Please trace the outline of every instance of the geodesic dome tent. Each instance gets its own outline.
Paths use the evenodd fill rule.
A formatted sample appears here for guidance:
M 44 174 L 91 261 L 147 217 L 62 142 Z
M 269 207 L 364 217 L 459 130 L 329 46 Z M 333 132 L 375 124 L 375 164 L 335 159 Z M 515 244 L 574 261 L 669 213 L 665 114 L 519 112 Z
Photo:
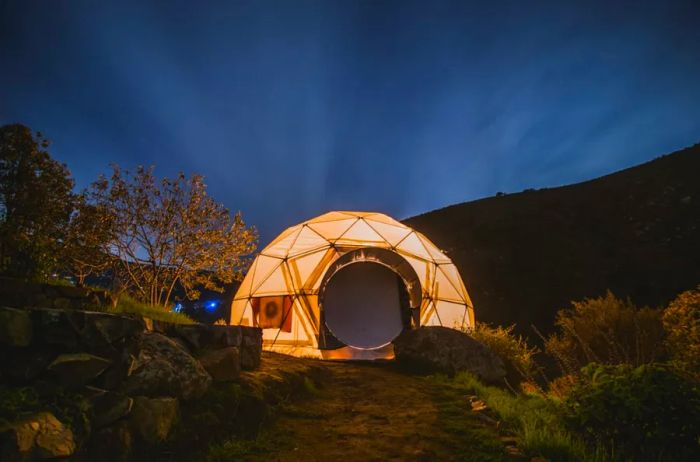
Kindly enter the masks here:
M 422 234 L 381 213 L 333 211 L 289 228 L 262 250 L 252 264 L 232 301 L 231 324 L 258 326 L 263 329 L 263 345 L 265 349 L 301 356 L 312 356 L 333 359 L 372 359 L 393 357 L 392 341 L 403 330 L 425 325 L 440 325 L 457 329 L 474 326 L 474 315 L 471 301 L 457 269 L 450 259 Z

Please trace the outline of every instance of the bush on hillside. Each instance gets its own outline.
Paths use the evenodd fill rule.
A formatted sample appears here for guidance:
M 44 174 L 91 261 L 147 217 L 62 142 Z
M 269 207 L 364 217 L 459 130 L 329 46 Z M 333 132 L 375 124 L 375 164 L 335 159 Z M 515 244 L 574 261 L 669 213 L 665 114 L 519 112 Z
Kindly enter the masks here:
M 534 378 L 538 370 L 534 357 L 538 352 L 537 348 L 529 346 L 524 338 L 519 335 L 513 334 L 514 326 L 504 327 L 499 326 L 493 327 L 483 323 L 479 323 L 474 329 L 467 331 L 470 336 L 489 347 L 496 355 L 500 357 L 506 367 L 507 379 L 511 385 L 516 386 L 524 381 L 529 382 L 534 382 Z
M 590 443 L 601 444 L 608 447 L 609 451 L 621 460 L 693 460 L 700 451 L 700 390 L 697 385 L 685 379 L 668 366 L 657 364 L 646 364 L 635 368 L 628 365 L 609 366 L 592 364 L 583 369 L 579 382 L 571 390 L 565 402 L 567 410 L 565 420 L 570 430 L 583 435 Z
M 636 366 L 660 360 L 664 355 L 663 341 L 664 335 L 660 309 L 638 308 L 628 300 L 621 300 L 608 291 L 605 296 L 572 303 L 572 308 L 558 311 L 555 324 L 559 331 L 548 338 L 545 343 L 545 350 L 557 360 L 566 374 L 578 374 L 581 368 L 592 362 L 603 364 L 628 364 Z
M 435 375 L 430 379 L 475 394 L 487 404 L 489 412 L 494 413 L 502 432 L 514 435 L 517 439 L 519 449 L 530 458 L 543 458 L 547 460 L 566 462 L 606 462 L 610 460 L 599 447 L 588 447 L 579 436 L 565 428 L 562 420 L 563 414 L 560 401 L 551 399 L 539 394 L 515 394 L 503 389 L 485 385 L 466 372 L 461 372 L 452 379 Z
M 681 370 L 687 373 L 696 380 L 700 381 L 700 285 L 694 290 L 690 290 L 682 293 L 663 311 L 663 324 L 666 335 L 666 347 L 674 364 Z
M 158 306 L 154 306 L 141 302 L 126 294 L 120 294 L 115 306 L 106 307 L 107 312 L 118 314 L 132 314 L 142 316 L 150 319 L 178 324 L 193 324 L 196 322 L 183 313 L 174 312 L 165 308 Z

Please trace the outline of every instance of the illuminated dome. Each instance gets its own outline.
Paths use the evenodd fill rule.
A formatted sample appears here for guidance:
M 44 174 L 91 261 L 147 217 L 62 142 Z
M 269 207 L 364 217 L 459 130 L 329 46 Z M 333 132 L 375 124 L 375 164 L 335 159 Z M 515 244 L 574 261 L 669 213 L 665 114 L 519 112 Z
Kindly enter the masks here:
M 254 261 L 234 298 L 231 311 L 231 324 L 263 327 L 263 345 L 265 349 L 297 355 L 330 358 L 393 358 L 392 340 L 403 330 L 425 325 L 439 325 L 458 329 L 474 326 L 474 315 L 471 301 L 455 265 L 424 235 L 381 213 L 334 211 L 289 228 L 263 249 Z

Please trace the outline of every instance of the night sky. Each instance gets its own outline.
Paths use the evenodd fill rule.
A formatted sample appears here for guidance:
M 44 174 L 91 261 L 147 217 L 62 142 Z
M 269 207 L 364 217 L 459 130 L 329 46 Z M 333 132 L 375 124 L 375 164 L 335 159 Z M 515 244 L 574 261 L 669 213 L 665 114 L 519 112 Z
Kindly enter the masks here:
M 56 1 L 0 0 L 0 124 L 20 122 L 44 133 L 53 143 L 50 153 L 68 165 L 82 189 L 115 162 L 124 167 L 155 164 L 158 175 L 173 175 L 180 170 L 205 174 L 211 194 L 260 229 L 263 245 L 285 227 L 332 209 L 377 210 L 402 218 L 452 204 L 495 194 L 582 181 L 700 142 L 700 1 L 615 2 L 480 2 L 278 1 L 111 1 Z

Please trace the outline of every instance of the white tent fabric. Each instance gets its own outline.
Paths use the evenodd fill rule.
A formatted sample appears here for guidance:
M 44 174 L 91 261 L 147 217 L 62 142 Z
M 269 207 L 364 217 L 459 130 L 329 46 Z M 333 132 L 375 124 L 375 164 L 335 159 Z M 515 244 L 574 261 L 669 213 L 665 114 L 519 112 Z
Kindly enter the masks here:
M 318 337 L 322 329 L 322 312 L 323 290 L 334 287 L 332 282 L 321 288 L 328 268 L 345 254 L 365 248 L 380 248 L 397 254 L 413 268 L 420 283 L 419 325 L 440 325 L 456 329 L 474 326 L 474 314 L 471 300 L 457 269 L 450 259 L 422 234 L 381 213 L 333 211 L 287 229 L 261 251 L 252 264 L 233 300 L 230 324 L 261 326 L 259 302 L 274 297 L 285 297 L 290 307 L 285 313 L 284 329 L 279 326 L 263 329 L 263 348 L 302 356 L 343 357 L 319 350 Z M 359 354 L 357 350 L 372 350 L 372 345 L 363 344 L 349 347 L 351 351 L 343 353 L 345 357 L 378 357 Z M 326 326 L 332 329 L 328 321 L 335 319 L 336 330 L 348 330 L 348 326 L 341 327 L 343 317 L 329 309 Z M 371 319 L 393 323 L 397 322 L 389 314 L 379 315 L 375 313 Z M 331 282 L 336 278 L 352 276 L 346 269 L 331 276 Z M 346 341 L 357 340 L 357 336 L 345 331 Z M 352 302 L 332 304 L 350 309 Z M 379 356 L 386 356 L 386 347 Z M 358 310 L 368 308 L 357 305 Z

